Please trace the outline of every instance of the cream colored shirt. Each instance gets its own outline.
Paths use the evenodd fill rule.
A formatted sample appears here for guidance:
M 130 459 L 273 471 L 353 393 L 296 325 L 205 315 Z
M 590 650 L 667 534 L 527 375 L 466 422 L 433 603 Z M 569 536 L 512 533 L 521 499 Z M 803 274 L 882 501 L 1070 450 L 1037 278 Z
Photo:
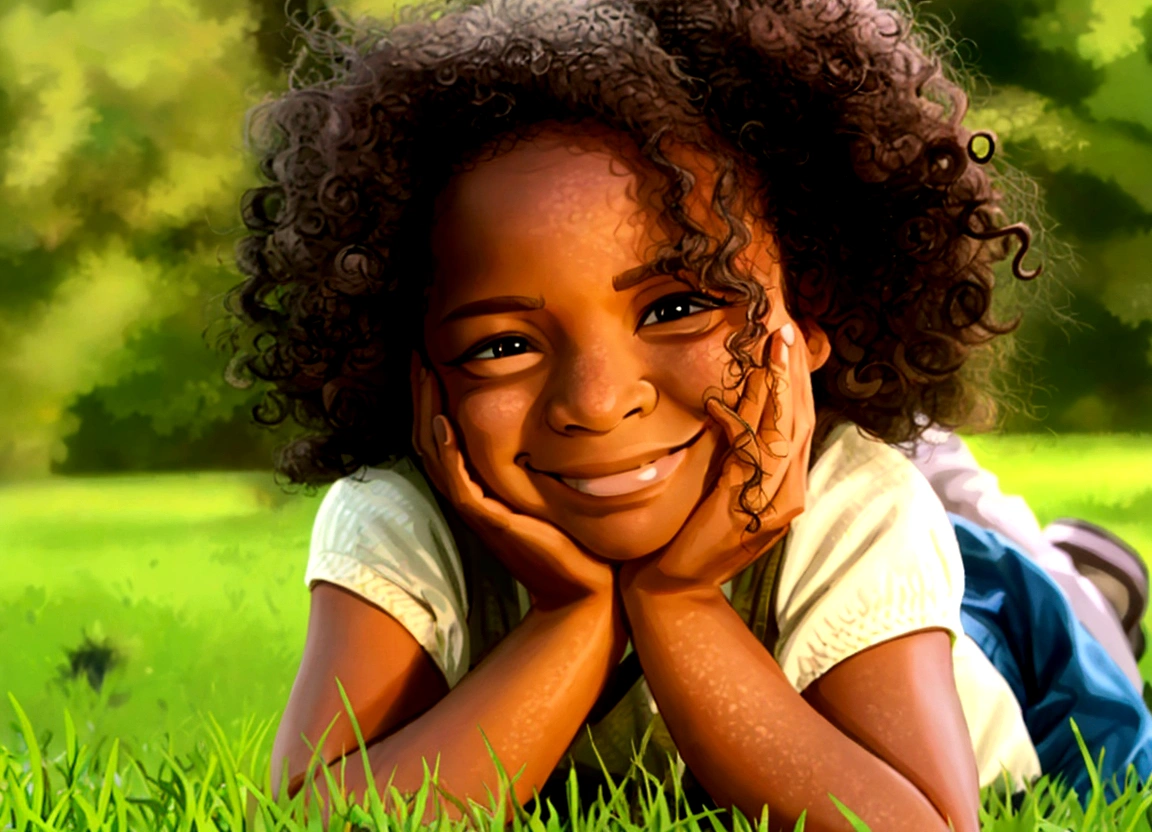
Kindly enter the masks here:
M 940 501 L 912 464 L 898 451 L 861 434 L 853 425 L 841 425 L 832 433 L 810 474 L 804 513 L 793 522 L 778 579 L 776 616 L 780 634 L 775 657 L 792 686 L 799 692 L 839 662 L 871 646 L 925 628 L 944 628 L 951 634 L 957 690 L 972 739 L 982 787 L 994 782 L 1007 770 L 1016 788 L 1041 772 L 1017 702 L 1005 680 L 962 629 L 959 612 L 963 588 L 963 567 L 955 536 Z M 460 558 L 445 521 L 423 477 L 406 459 L 389 468 L 367 468 L 334 484 L 322 502 L 315 522 L 305 584 L 321 580 L 344 586 L 390 614 L 413 634 L 454 687 L 468 669 L 467 595 Z M 643 761 L 650 774 L 667 776 L 671 761 L 683 773 L 683 765 L 644 680 L 591 734 L 605 766 L 616 775 L 625 772 L 646 730 L 652 732 Z M 599 767 L 586 735 L 578 736 L 569 751 L 576 760 Z M 528 609 L 528 595 L 519 584 L 521 615 Z

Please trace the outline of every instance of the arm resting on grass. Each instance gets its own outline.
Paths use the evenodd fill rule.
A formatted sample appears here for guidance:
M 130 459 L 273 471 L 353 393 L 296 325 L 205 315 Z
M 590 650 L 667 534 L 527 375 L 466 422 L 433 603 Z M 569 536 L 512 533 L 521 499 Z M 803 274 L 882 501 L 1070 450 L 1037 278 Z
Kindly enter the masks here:
M 510 778 L 525 767 L 513 790 L 522 804 L 541 788 L 580 728 L 625 647 L 626 637 L 617 598 L 613 595 L 594 596 L 555 610 L 531 609 L 522 622 L 450 692 L 420 716 L 392 734 L 369 743 L 368 756 L 377 790 L 389 805 L 384 791 L 389 779 L 401 793 L 416 793 L 423 781 L 423 760 L 434 771 L 438 754 L 440 788 L 466 802 L 470 798 L 485 806 L 490 805 L 486 788 L 498 795 L 499 779 L 479 729 L 483 731 Z M 348 753 L 345 765 L 345 791 L 359 801 L 366 792 L 365 773 L 358 749 Z M 316 772 L 316 785 L 327 804 L 327 786 L 322 772 Z M 437 802 L 430 799 L 424 820 L 435 818 Z M 444 801 L 447 817 L 458 820 L 461 812 Z M 339 783 L 340 759 L 328 766 Z
M 888 641 L 843 660 L 810 686 L 801 697 L 771 655 L 749 630 L 718 588 L 709 587 L 683 592 L 658 593 L 637 589 L 623 593 L 633 640 L 654 697 L 685 762 L 719 806 L 736 806 L 754 820 L 768 803 L 773 829 L 791 829 L 802 811 L 807 810 L 806 829 L 818 832 L 852 829 L 827 795 L 833 795 L 878 832 L 947 832 L 949 814 L 957 832 L 977 832 L 978 782 L 970 741 L 952 679 L 950 641 L 945 630 L 926 630 Z

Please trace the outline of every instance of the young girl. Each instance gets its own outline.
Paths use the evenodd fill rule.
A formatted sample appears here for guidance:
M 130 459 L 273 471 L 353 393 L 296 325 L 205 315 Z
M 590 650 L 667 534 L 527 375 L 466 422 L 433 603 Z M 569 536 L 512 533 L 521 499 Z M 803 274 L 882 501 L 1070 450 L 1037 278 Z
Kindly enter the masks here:
M 285 448 L 277 467 L 295 482 L 335 482 L 318 512 L 306 577 L 313 599 L 304 657 L 272 752 L 293 791 L 301 787 L 312 743 L 343 710 L 334 679 L 341 680 L 366 738 L 375 783 L 414 792 L 437 757 L 444 792 L 483 803 L 498 784 L 486 741 L 516 780 L 515 798 L 527 802 L 563 760 L 597 767 L 590 740 L 618 775 L 647 731 L 646 769 L 659 776 L 676 760 L 715 802 L 789 828 L 804 810 L 809 829 L 849 829 L 830 793 L 878 830 L 976 830 L 978 789 L 1006 772 L 1013 785 L 1046 771 L 1075 777 L 1074 696 L 1034 709 L 1043 681 L 1100 660 L 1098 702 L 1123 702 L 1123 677 L 1004 541 L 947 515 L 924 479 L 890 443 L 912 441 L 928 423 L 951 427 L 969 422 L 984 404 L 975 356 L 1004 328 L 991 316 L 992 266 L 1027 229 L 1007 224 L 962 119 L 964 98 L 917 46 L 901 16 L 850 0 L 494 0 L 426 6 L 409 22 L 327 54 L 334 77 L 300 85 L 256 114 L 268 186 L 248 194 L 239 262 L 248 279 L 235 292 L 237 367 L 274 384 L 265 423 L 292 418 L 310 433 Z M 1044 618 L 1068 636 L 1045 652 L 1007 639 Z M 1109 759 L 1151 771 L 1144 735 L 1111 744 Z M 331 764 L 356 747 L 349 721 L 340 717 L 319 752 Z M 961 548 L 982 577 L 966 596 Z M 364 771 L 352 758 L 347 789 L 363 796 Z

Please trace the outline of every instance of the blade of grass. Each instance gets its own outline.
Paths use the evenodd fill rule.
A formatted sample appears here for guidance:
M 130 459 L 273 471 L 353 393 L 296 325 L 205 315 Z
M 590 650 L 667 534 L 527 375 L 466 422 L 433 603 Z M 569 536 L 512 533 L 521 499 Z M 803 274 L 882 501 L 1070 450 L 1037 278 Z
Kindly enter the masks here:
M 1137 825 L 1143 820 L 1146 827 L 1148 824 L 1148 819 L 1146 814 L 1149 808 L 1152 807 L 1152 794 L 1143 799 L 1133 813 L 1130 823 L 1124 828 L 1123 832 L 1135 832 Z
M 65 726 L 65 759 L 68 764 L 68 782 L 70 786 L 74 781 L 75 770 L 74 767 L 77 757 L 77 739 L 74 724 L 70 714 L 67 708 L 65 708 L 64 716 Z
M 291 816 L 291 803 L 288 809 L 282 809 L 278 803 L 271 800 L 269 794 L 257 787 L 253 781 L 244 773 L 238 773 L 238 780 L 244 783 L 250 790 L 259 806 L 265 813 L 266 822 L 274 824 L 274 829 L 270 832 L 277 832 L 282 826 L 286 828 Z
M 854 813 L 833 795 L 829 793 L 829 797 L 840 812 L 849 822 L 856 832 L 871 832 L 870 828 Z
M 1104 797 L 1102 786 L 1098 771 L 1087 748 L 1086 744 L 1074 719 L 1069 719 L 1069 723 L 1086 766 L 1092 789 L 1092 793 L 1083 818 L 1083 828 L 1092 829 L 1097 816 L 1100 811 L 1101 803 Z M 1101 762 L 1103 758 L 1103 748 L 1101 754 Z
M 202 824 L 208 823 L 208 817 L 205 812 L 205 807 L 208 795 L 212 790 L 211 778 L 215 772 L 218 762 L 218 758 L 214 752 L 210 757 L 208 767 L 201 783 L 201 787 L 199 797 L 196 801 L 195 818 L 198 832 Z
M 113 790 L 113 803 L 115 807 L 117 820 L 117 832 L 128 832 L 131 828 L 127 818 L 129 803 L 120 786 L 114 783 Z M 139 810 L 132 807 L 139 819 Z
M 245 807 L 241 801 L 240 788 L 236 780 L 237 758 L 233 755 L 225 734 L 214 715 L 208 713 L 205 728 L 216 750 L 216 755 L 219 759 L 230 810 L 229 824 L 232 829 L 242 829 L 245 816 Z M 241 744 L 247 739 L 242 733 Z
M 103 781 L 97 803 L 96 814 L 99 821 L 103 823 L 111 795 L 111 789 L 116 770 L 117 759 L 119 747 L 119 739 L 115 738 L 113 742 L 106 764 Z
M 174 776 L 173 780 L 168 782 L 168 786 L 174 786 L 178 780 L 180 787 L 180 795 L 176 794 L 174 790 L 169 792 L 177 803 L 181 798 L 184 804 L 179 807 L 181 813 L 180 822 L 178 828 L 179 832 L 191 832 L 192 825 L 194 818 L 194 791 L 190 782 L 184 771 L 182 766 L 169 749 L 162 753 L 171 768 Z
M 44 792 L 43 773 L 41 765 L 42 757 L 39 746 L 30 722 L 13 694 L 8 691 L 8 698 L 15 712 L 29 752 L 30 768 L 33 780 L 33 789 L 32 802 L 29 809 L 36 817 L 40 819 L 44 798 Z
M 596 745 L 590 729 L 586 724 L 585 729 L 588 733 L 589 742 L 595 756 L 610 790 L 609 800 L 604 805 L 606 810 L 601 817 L 601 824 L 593 829 L 598 830 L 603 829 L 609 818 L 607 809 L 616 807 L 626 785 L 623 779 L 619 786 L 616 785 Z

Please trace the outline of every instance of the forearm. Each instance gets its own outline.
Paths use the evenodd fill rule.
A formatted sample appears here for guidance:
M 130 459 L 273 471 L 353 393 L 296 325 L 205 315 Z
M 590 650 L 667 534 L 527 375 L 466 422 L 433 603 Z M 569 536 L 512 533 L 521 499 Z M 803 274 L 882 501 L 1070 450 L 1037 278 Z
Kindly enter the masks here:
M 488 657 L 432 708 L 398 731 L 368 746 L 368 757 L 377 789 L 383 799 L 388 779 L 402 794 L 416 793 L 423 781 L 422 760 L 434 771 L 438 754 L 440 788 L 467 803 L 468 797 L 488 806 L 487 788 L 497 795 L 500 779 L 483 740 L 485 736 L 510 777 L 525 767 L 514 788 L 516 798 L 525 803 L 544 783 L 578 731 L 624 649 L 626 641 L 618 598 L 599 596 L 549 612 L 533 608 Z M 358 751 L 345 762 L 345 792 L 361 796 L 365 793 L 365 773 Z M 430 799 L 425 821 L 435 817 L 436 801 Z M 445 802 L 446 815 L 456 820 L 461 813 Z M 340 760 L 329 766 L 338 781 Z
M 828 797 L 831 793 L 876 830 L 946 831 L 947 826 L 929 800 L 905 777 L 829 723 L 795 691 L 769 652 L 759 643 L 717 588 L 688 593 L 652 595 L 641 590 L 625 592 L 624 599 L 633 641 L 655 699 L 684 760 L 707 791 L 722 806 L 736 805 L 748 817 L 759 817 L 762 805 L 769 804 L 773 828 L 791 829 L 801 812 L 807 810 L 806 827 L 817 832 L 852 829 Z

